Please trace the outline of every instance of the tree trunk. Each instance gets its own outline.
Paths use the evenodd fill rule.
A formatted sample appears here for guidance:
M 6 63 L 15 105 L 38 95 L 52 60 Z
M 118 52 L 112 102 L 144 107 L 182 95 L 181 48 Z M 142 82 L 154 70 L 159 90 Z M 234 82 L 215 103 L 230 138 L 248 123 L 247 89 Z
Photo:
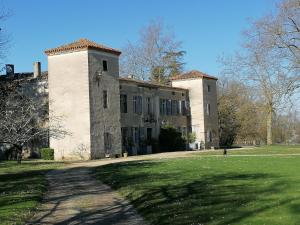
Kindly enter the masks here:
M 17 150 L 17 163 L 20 164 L 22 160 L 22 156 L 23 148 L 22 146 L 16 146 Z
M 273 114 L 273 110 L 271 109 L 269 109 L 267 113 L 267 145 L 271 145 L 273 144 L 272 137 L 272 130 Z

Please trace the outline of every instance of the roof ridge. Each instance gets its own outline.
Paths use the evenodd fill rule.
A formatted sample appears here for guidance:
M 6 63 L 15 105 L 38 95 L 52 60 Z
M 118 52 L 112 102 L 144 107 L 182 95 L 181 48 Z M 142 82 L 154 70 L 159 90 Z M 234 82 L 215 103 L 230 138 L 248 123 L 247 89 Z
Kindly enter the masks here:
M 195 79 L 199 78 L 203 79 L 204 78 L 209 79 L 218 80 L 218 78 L 207 74 L 197 70 L 190 70 L 192 71 L 185 72 L 175 76 L 172 78 L 170 79 L 172 80 L 176 80 L 191 79 Z
M 68 44 L 61 45 L 55 48 L 44 50 L 45 54 L 50 55 L 51 55 L 68 51 L 80 50 L 84 50 L 90 48 L 103 51 L 118 55 L 118 57 L 121 53 L 121 51 L 116 49 L 111 48 L 101 44 L 99 44 L 88 39 L 84 38 L 81 38 Z

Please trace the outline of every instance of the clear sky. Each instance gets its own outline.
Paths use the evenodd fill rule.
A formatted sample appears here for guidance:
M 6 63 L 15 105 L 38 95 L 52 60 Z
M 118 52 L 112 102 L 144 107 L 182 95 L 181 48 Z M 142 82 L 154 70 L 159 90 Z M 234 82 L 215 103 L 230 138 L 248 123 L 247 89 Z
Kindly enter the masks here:
M 216 58 L 223 54 L 229 54 L 238 50 L 241 42 L 241 31 L 247 27 L 249 18 L 257 18 L 274 9 L 277 0 L 146 0 L 62 0 L 41 1 L 35 0 L 2 0 L 2 5 L 11 11 L 11 16 L 0 26 L 11 35 L 11 47 L 6 62 L 15 64 L 15 72 L 27 72 L 32 71 L 32 65 L 34 61 L 42 61 L 42 70 L 47 70 L 47 56 L 42 52 L 46 49 L 71 42 L 80 38 L 87 38 L 96 42 L 120 49 L 129 41 L 134 41 L 138 39 L 140 29 L 154 19 L 160 19 L 173 30 L 178 40 L 183 42 L 183 50 L 187 51 L 186 59 L 186 70 L 196 69 L 212 75 L 219 76 L 220 68 Z

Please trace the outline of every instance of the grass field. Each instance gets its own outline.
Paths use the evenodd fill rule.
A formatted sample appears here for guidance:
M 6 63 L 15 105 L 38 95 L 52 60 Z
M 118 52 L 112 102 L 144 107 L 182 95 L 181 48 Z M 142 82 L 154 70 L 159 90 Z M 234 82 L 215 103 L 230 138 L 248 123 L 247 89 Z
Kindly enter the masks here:
M 58 167 L 62 164 L 50 162 L 26 161 L 19 165 L 15 162 L 11 161 L 1 162 L 0 160 L 0 225 L 9 224 L 20 224 L 24 223 L 27 218 L 31 216 L 32 212 L 36 207 L 39 202 L 41 201 L 43 194 L 46 190 L 47 184 L 45 177 L 45 172 Z
M 228 155 L 257 155 L 255 154 L 261 155 L 278 154 L 282 155 L 283 154 L 300 154 L 300 145 L 291 145 L 287 146 L 273 145 L 275 146 L 255 147 L 251 147 L 243 149 L 244 148 L 229 149 L 228 151 Z M 203 155 L 223 155 L 223 150 L 215 150 L 211 151 L 205 151 L 195 152 L 196 155 L 200 154 Z
M 190 158 L 165 159 L 129 162 L 108 165 L 97 168 L 96 175 L 100 180 L 116 189 L 131 202 L 142 215 L 151 223 L 159 225 L 170 224 L 174 225 L 185 224 L 212 224 L 216 225 L 227 224 L 262 224 L 281 225 L 300 224 L 300 156 L 283 155 L 265 156 L 261 154 L 300 154 L 300 146 L 288 147 L 280 146 L 264 147 L 251 150 L 230 151 L 227 157 L 214 156 L 219 152 L 210 152 L 197 154 Z M 242 155 L 261 155 L 251 157 Z M 233 155 L 241 157 L 231 157 Z

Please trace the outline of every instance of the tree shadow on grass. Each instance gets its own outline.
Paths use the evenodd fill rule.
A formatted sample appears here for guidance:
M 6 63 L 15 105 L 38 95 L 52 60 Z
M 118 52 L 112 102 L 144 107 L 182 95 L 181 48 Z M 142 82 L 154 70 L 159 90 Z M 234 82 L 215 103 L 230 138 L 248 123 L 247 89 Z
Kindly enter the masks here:
M 42 170 L 23 171 L 19 171 L 0 174 L 0 221 L 9 222 L 13 224 L 18 223 L 23 220 L 29 215 L 30 211 L 34 209 L 35 205 L 42 200 L 43 194 L 47 189 L 47 183 L 43 175 L 50 170 L 48 169 L 40 169 Z
M 160 162 L 144 162 L 142 163 L 130 162 L 125 164 L 107 165 L 97 169 L 97 176 L 104 182 L 116 189 L 125 190 L 126 196 L 144 217 L 153 224 L 161 225 L 168 224 L 176 225 L 183 224 L 216 224 L 214 225 L 241 223 L 246 219 L 254 217 L 259 213 L 264 213 L 277 207 L 288 205 L 294 200 L 300 200 L 298 196 L 277 199 L 276 194 L 284 191 L 285 185 L 284 178 L 270 174 L 260 173 L 249 173 L 242 174 L 238 172 L 225 172 L 217 174 L 207 174 L 199 175 L 195 174 L 195 178 L 186 177 L 185 171 L 179 171 L 175 174 L 171 171 L 163 171 L 163 173 L 150 169 L 159 166 Z M 293 214 L 298 215 L 298 206 L 294 206 Z

